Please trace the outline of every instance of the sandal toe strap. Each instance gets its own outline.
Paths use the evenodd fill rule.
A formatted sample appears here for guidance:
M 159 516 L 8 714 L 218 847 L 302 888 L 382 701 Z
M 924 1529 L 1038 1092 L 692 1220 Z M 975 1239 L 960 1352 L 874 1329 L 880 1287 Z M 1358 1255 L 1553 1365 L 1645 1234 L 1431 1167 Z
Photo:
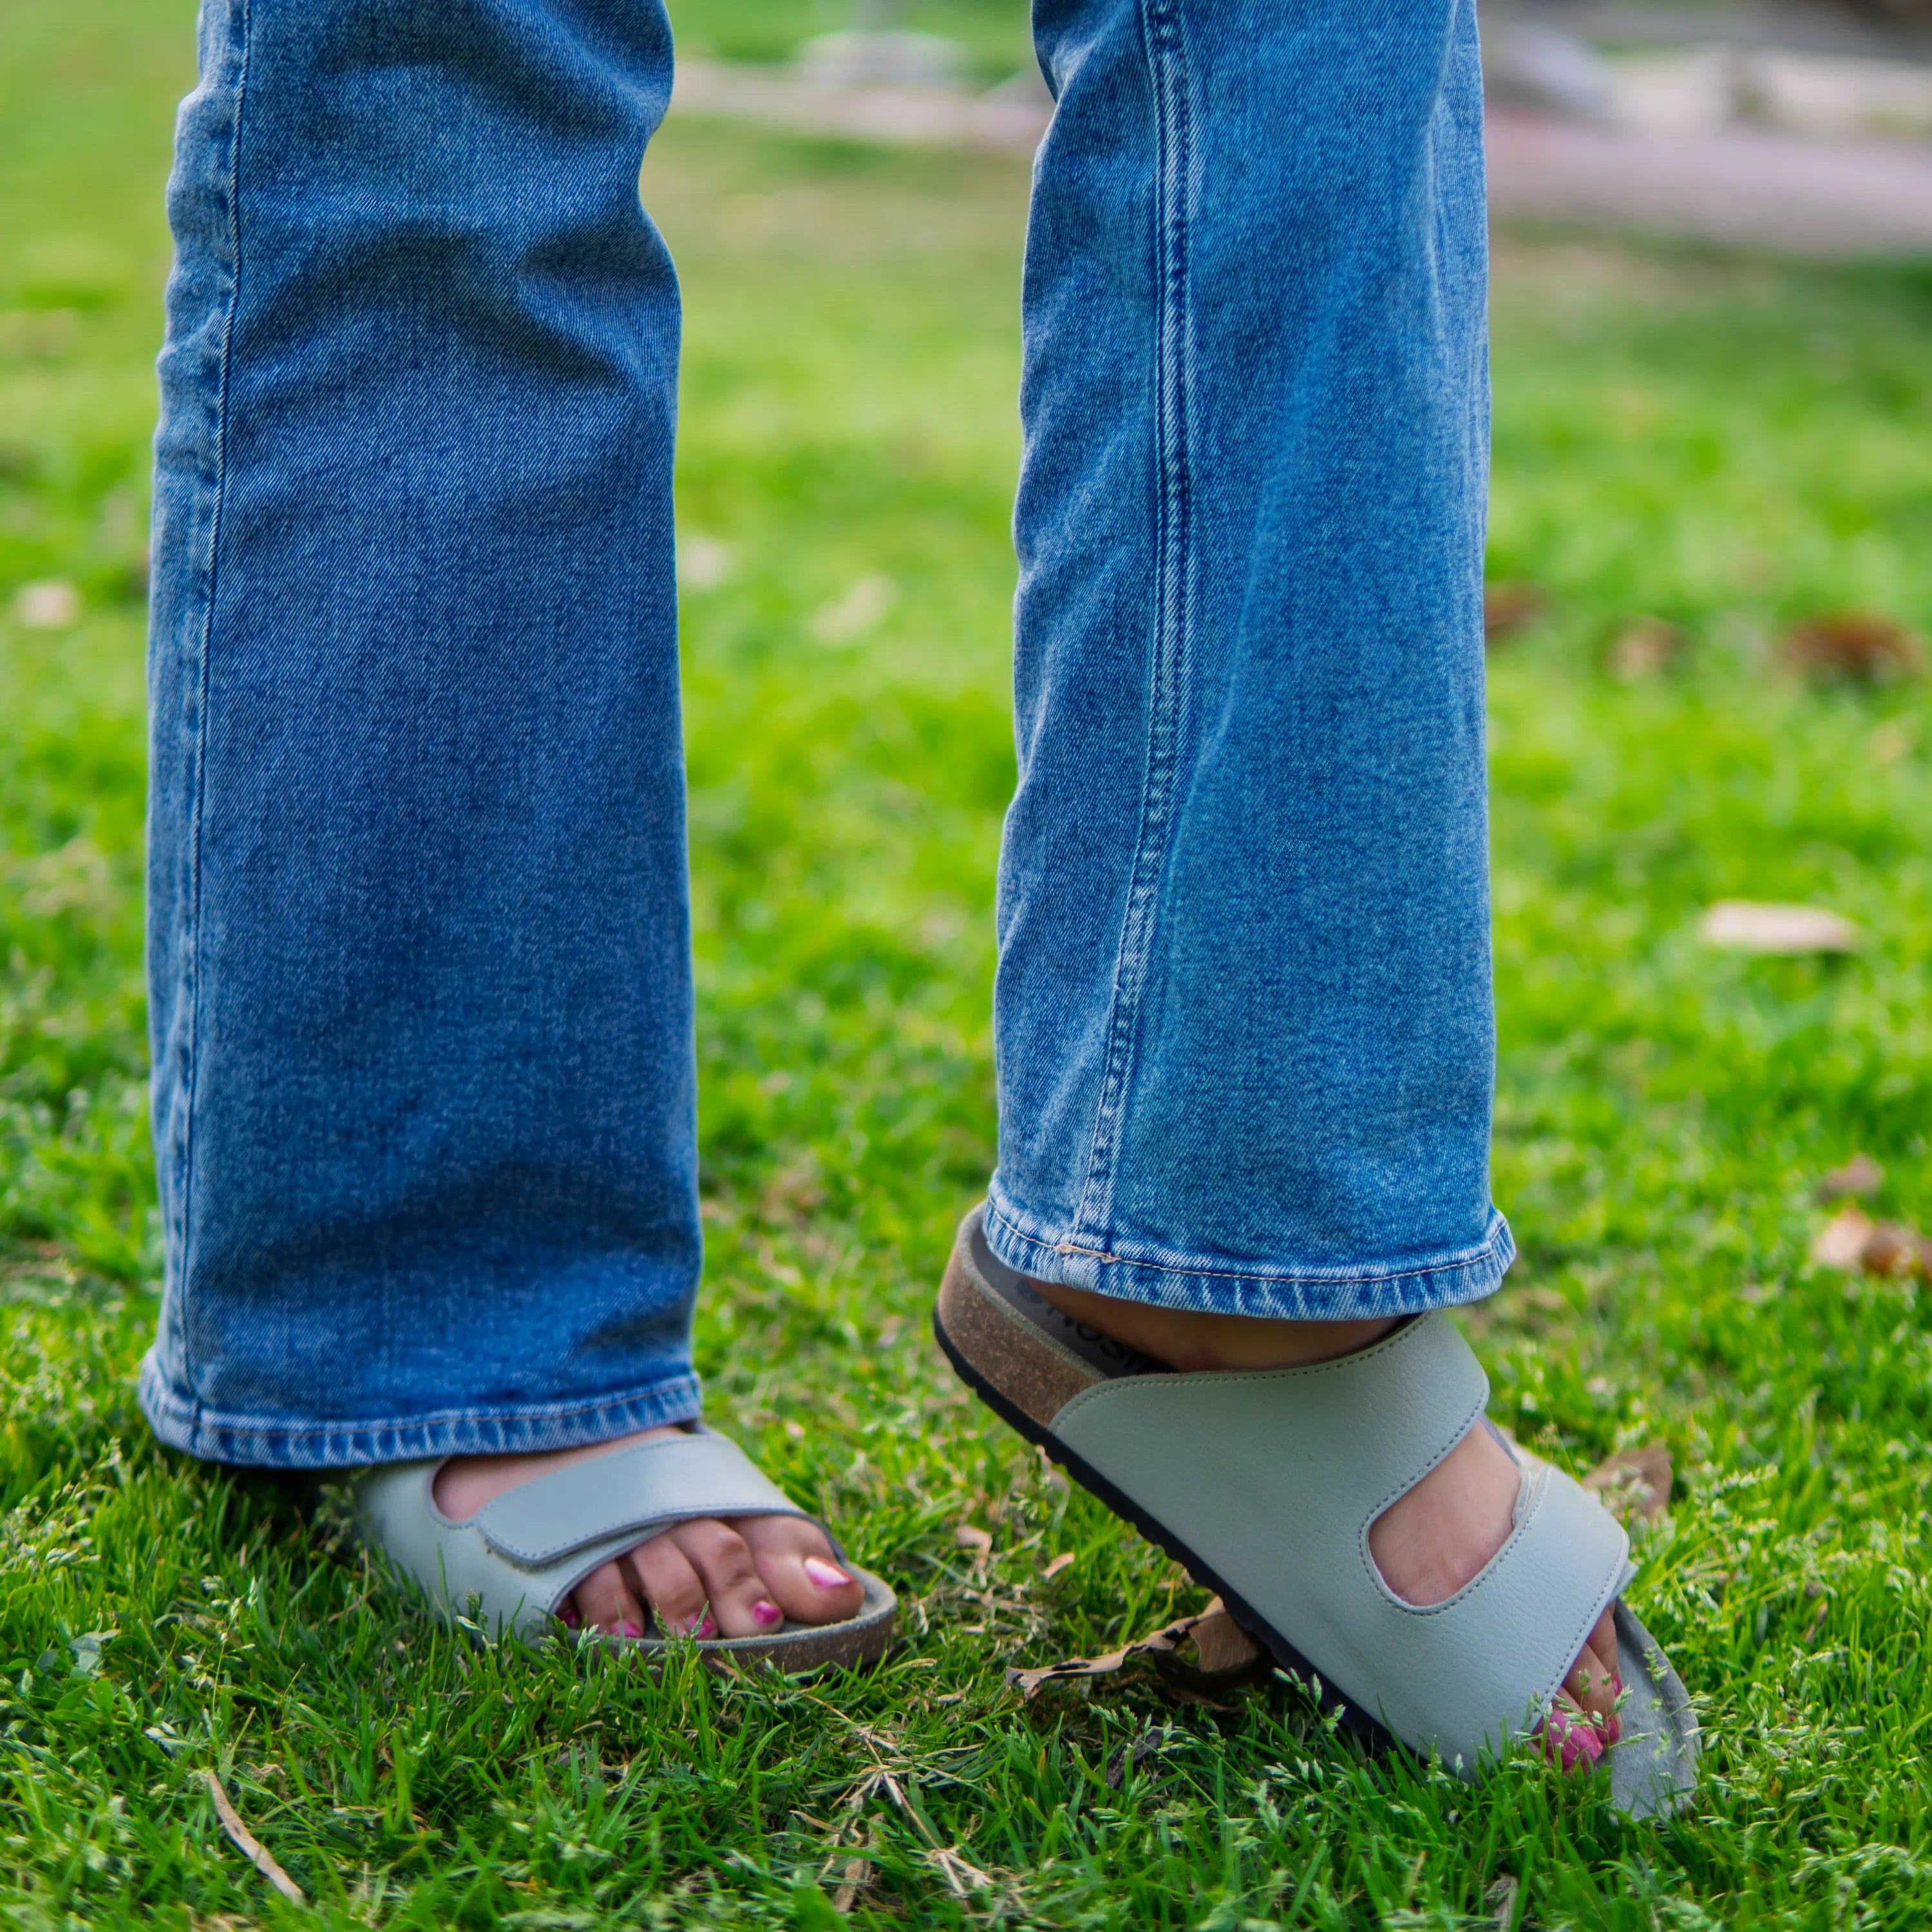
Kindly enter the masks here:
M 1369 1544 L 1379 1515 L 1441 1461 L 1483 1414 L 1487 1379 L 1454 1325 L 1437 1312 L 1418 1318 L 1370 1347 L 1330 1362 L 1272 1370 L 1112 1378 L 1082 1390 L 1053 1416 L 1052 1432 L 1216 1588 L 1240 1604 L 1341 1696 L 1414 1748 L 1474 1769 L 1534 1724 L 1556 1694 L 1592 1626 L 1628 1578 L 1628 1540 L 1621 1526 L 1569 1477 L 1546 1467 L 1534 1474 L 1504 1545 L 1468 1586 L 1442 1604 L 1418 1606 L 1396 1596 L 1378 1573 Z
M 1549 1710 L 1592 1628 L 1633 1575 L 1626 1534 L 1596 1500 L 1564 1472 L 1546 1466 L 1535 1472 L 1510 1535 L 1490 1564 L 1461 1591 L 1443 1603 L 1420 1609 L 1400 1603 L 1381 1585 L 1353 1629 L 1351 1661 L 1362 1682 L 1374 1686 L 1380 1716 L 1392 1730 L 1468 1771 L 1534 1730 Z
M 701 1518 L 781 1514 L 808 1518 L 728 1438 L 706 1430 L 644 1443 L 569 1465 L 506 1492 L 477 1510 L 473 1526 L 494 1552 L 525 1568 L 547 1568 L 597 1544 L 632 1546 L 681 1522 Z

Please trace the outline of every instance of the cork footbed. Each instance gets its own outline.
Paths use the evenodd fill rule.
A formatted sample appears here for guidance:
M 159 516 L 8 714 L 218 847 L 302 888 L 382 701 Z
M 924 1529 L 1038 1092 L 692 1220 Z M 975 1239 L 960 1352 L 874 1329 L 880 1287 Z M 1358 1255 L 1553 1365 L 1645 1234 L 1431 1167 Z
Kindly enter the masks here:
M 961 1358 L 1038 1428 L 1046 1430 L 1058 1411 L 1084 1389 L 1105 1378 L 1101 1373 L 1066 1352 L 1056 1350 L 1040 1330 L 996 1296 L 972 1262 L 968 1238 L 963 1231 L 948 1263 L 939 1292 L 934 1318 L 940 1342 L 957 1365 Z

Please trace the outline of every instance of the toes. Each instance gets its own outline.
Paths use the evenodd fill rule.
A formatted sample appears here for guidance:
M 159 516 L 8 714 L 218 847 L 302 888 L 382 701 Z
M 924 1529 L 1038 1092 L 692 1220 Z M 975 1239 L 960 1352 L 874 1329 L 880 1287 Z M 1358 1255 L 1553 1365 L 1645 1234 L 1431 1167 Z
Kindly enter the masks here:
M 863 1587 L 833 1557 L 828 1541 L 817 1526 L 794 1517 L 742 1518 L 729 1523 L 711 1519 L 684 1522 L 628 1552 L 616 1567 L 638 1601 L 648 1603 L 663 1629 L 704 1637 L 758 1636 L 776 1631 L 785 1621 L 822 1624 L 855 1615 L 863 1601 Z M 580 1586 L 578 1604 L 584 1608 L 585 1586 Z
M 637 1636 L 643 1635 L 644 1618 L 641 1606 L 618 1564 L 604 1564 L 578 1584 L 572 1594 L 575 1610 L 582 1622 L 615 1636 Z
M 1566 1772 L 1592 1769 L 1600 1760 L 1606 1747 L 1594 1724 L 1567 1693 L 1561 1694 L 1542 1726 L 1541 1742 L 1545 1756 Z
M 1607 1611 L 1593 1628 L 1542 1729 L 1542 1744 L 1546 1755 L 1567 1771 L 1592 1768 L 1621 1736 L 1621 1725 L 1614 1707 L 1622 1688 L 1618 1671 L 1616 1636 L 1612 1616 Z
M 737 1519 L 733 1525 L 747 1544 L 766 1587 L 788 1618 L 796 1622 L 818 1624 L 840 1621 L 856 1615 L 863 1602 L 863 1588 L 846 1567 L 838 1562 L 823 1532 L 816 1525 L 796 1517 L 773 1517 Z
M 622 1561 L 634 1580 L 643 1600 L 650 1604 L 664 1631 L 706 1638 L 716 1634 L 717 1624 L 707 1606 L 707 1584 L 669 1532 L 630 1550 Z
M 1618 1674 L 1616 1639 L 1612 1613 L 1606 1611 L 1592 1629 L 1562 1687 L 1585 1718 L 1597 1727 L 1604 1743 L 1616 1743 L 1622 1734 L 1615 1706 L 1623 1689 Z
M 700 1579 L 719 1632 L 728 1638 L 771 1634 L 783 1623 L 784 1613 L 767 1588 L 743 1537 L 723 1522 L 708 1519 L 680 1524 L 659 1540 L 674 1541 Z

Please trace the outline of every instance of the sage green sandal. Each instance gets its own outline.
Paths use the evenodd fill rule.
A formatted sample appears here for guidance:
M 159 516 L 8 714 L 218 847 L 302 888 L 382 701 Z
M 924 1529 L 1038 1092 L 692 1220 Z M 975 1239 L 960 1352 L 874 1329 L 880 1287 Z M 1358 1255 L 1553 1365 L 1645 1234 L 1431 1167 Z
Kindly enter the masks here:
M 537 1636 L 559 1628 L 556 1611 L 577 1585 L 598 1567 L 684 1520 L 783 1514 L 814 1521 L 760 1472 L 735 1443 L 700 1424 L 683 1436 L 662 1438 L 566 1466 L 502 1493 L 461 1522 L 443 1516 L 434 1500 L 434 1481 L 446 1458 L 378 1466 L 358 1477 L 353 1491 L 358 1523 L 364 1540 L 446 1618 L 460 1612 L 487 1635 Z M 877 1661 L 892 1638 L 896 1598 L 884 1582 L 846 1562 L 838 1559 L 863 1587 L 863 1603 L 855 1617 L 825 1626 L 786 1623 L 772 1632 L 739 1639 L 611 1639 L 629 1648 L 662 1652 L 670 1641 L 720 1660 L 769 1660 L 790 1672 Z
M 1178 1560 L 1291 1674 L 1372 1738 L 1394 1740 L 1471 1778 L 1540 1725 L 1598 1617 L 1613 1606 L 1624 1696 L 1622 1739 L 1609 1750 L 1612 1801 L 1634 1816 L 1676 1809 L 1695 1781 L 1698 1728 L 1682 1683 L 1619 1595 L 1634 1574 L 1623 1527 L 1565 1473 L 1526 1460 L 1512 1534 L 1482 1572 L 1449 1600 L 1420 1608 L 1394 1595 L 1372 1561 L 1368 1532 L 1380 1514 L 1434 1467 L 1485 1413 L 1488 1380 L 1459 1332 L 1440 1312 L 1414 1317 L 1371 1346 L 1330 1362 L 1264 1371 L 1180 1374 L 1060 1314 L 990 1252 L 978 1208 L 964 1222 L 934 1309 L 936 1337 L 963 1379 L 994 1410 L 1120 1515 Z

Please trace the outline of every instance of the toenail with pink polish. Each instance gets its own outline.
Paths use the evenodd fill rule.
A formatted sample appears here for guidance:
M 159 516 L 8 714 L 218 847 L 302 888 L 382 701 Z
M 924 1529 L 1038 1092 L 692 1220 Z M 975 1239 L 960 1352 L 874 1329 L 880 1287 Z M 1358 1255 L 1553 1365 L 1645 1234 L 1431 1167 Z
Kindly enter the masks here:
M 768 1628 L 783 1621 L 783 1612 L 776 1604 L 765 1600 L 760 1600 L 752 1606 L 752 1614 L 754 1622 L 761 1628 Z
M 849 1585 L 854 1580 L 850 1576 L 832 1564 L 813 1556 L 804 1558 L 803 1567 L 807 1576 L 815 1586 L 823 1588 L 837 1588 Z
M 707 1610 L 691 1629 L 690 1634 L 696 1639 L 701 1640 L 713 1638 L 718 1635 L 718 1627 L 712 1614 Z
M 642 1624 L 626 1618 L 620 1622 L 616 1633 L 620 1637 L 634 1640 L 641 1638 L 644 1634 Z

